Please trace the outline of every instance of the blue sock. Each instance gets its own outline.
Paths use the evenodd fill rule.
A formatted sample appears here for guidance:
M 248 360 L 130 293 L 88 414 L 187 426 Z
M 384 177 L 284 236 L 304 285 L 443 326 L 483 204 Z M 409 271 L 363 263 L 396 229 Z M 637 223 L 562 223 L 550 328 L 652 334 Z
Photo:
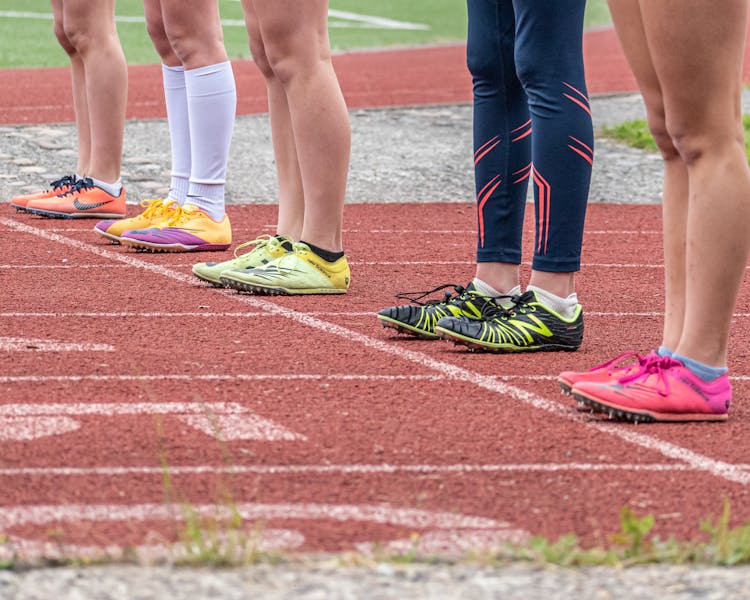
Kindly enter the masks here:
M 697 376 L 706 382 L 710 382 L 727 373 L 728 369 L 725 367 L 713 367 L 692 359 L 673 353 L 672 358 L 681 362 Z
M 674 353 L 670 350 L 664 346 L 659 346 L 657 350 L 657 354 L 661 357 L 672 357 Z

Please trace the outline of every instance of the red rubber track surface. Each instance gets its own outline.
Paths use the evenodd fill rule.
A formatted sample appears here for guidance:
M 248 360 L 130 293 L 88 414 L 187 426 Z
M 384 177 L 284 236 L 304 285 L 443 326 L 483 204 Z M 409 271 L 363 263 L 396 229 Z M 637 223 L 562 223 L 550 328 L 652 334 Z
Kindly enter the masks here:
M 334 57 L 334 63 L 348 106 L 354 108 L 439 103 L 469 102 L 471 98 L 471 81 L 465 65 L 465 45 L 453 45 L 437 47 L 342 54 Z M 0 71 L 0 124 L 61 122 L 74 120 L 68 67 L 40 69 L 14 69 Z M 614 31 L 606 29 L 586 33 L 584 42 L 589 92 L 595 94 L 638 90 L 624 57 Z M 129 67 L 129 92 L 127 118 L 162 118 L 166 116 L 159 64 Z M 238 114 L 264 113 L 267 109 L 265 85 L 259 72 L 249 60 L 233 63 L 238 90 Z
M 374 315 L 399 291 L 426 290 L 443 283 L 465 284 L 473 275 L 476 216 L 472 205 L 347 205 L 345 242 L 352 269 L 352 288 L 345 297 L 260 298 L 213 289 L 192 278 L 190 267 L 199 260 L 225 260 L 227 255 L 142 254 L 104 243 L 91 232 L 92 222 L 53 221 L 1 210 L 0 239 L 7 240 L 0 270 L 0 530 L 30 557 L 45 553 L 49 541 L 74 545 L 79 556 L 88 545 L 141 545 L 177 538 L 181 502 L 200 508 L 232 503 L 250 523 L 260 521 L 271 542 L 292 550 L 349 550 L 364 542 L 384 544 L 420 533 L 427 553 L 483 547 L 523 532 L 551 536 L 572 532 L 599 544 L 617 527 L 621 506 L 655 515 L 660 535 L 695 536 L 702 517 L 719 513 L 724 496 L 731 500 L 734 522 L 748 521 L 750 382 L 750 297 L 746 281 L 738 305 L 730 351 L 735 401 L 728 424 L 642 425 L 613 424 L 577 410 L 559 394 L 554 378 L 562 369 L 585 369 L 627 349 L 646 350 L 660 341 L 663 278 L 659 206 L 592 205 L 589 209 L 579 290 L 585 309 L 587 332 L 583 348 L 577 353 L 506 356 L 470 353 L 446 343 L 408 339 L 381 328 Z M 335 61 L 350 107 L 467 101 L 470 91 L 461 46 L 342 55 Z M 58 121 L 72 118 L 66 70 L 0 71 L 3 123 Z M 586 47 L 590 89 L 593 94 L 635 89 L 612 30 L 587 33 Z M 158 67 L 132 67 L 129 117 L 164 116 Z M 276 206 L 229 207 L 237 242 L 258 235 L 258 225 L 275 223 Z M 252 64 L 237 64 L 241 113 L 264 110 L 264 88 Z M 526 256 L 531 255 L 532 223 L 526 223 Z
M 428 289 L 443 282 L 466 283 L 472 276 L 474 209 L 468 205 L 381 205 L 347 206 L 345 240 L 352 266 L 352 288 L 347 296 L 262 298 L 214 289 L 192 279 L 189 268 L 197 259 L 226 259 L 226 255 L 144 254 L 102 242 L 91 233 L 91 222 L 51 221 L 5 211 L 0 221 L 0 234 L 11 237 L 14 249 L 0 266 L 2 340 L 33 338 L 26 349 L 0 351 L 0 416 L 6 439 L 0 437 L 0 504 L 6 507 L 56 506 L 58 511 L 28 523 L 10 521 L 9 535 L 43 541 L 53 525 L 67 543 L 144 543 L 155 530 L 168 539 L 175 533 L 163 519 L 145 517 L 120 521 L 110 513 L 133 504 L 162 505 L 165 501 L 162 463 L 172 472 L 171 498 L 199 506 L 222 502 L 228 493 L 235 503 L 278 507 L 265 526 L 303 534 L 298 550 L 343 550 L 364 542 L 387 542 L 431 531 L 428 525 L 337 519 L 336 507 L 407 509 L 490 518 L 509 530 L 553 536 L 573 531 L 592 543 L 615 528 L 623 505 L 656 516 L 660 534 L 696 535 L 700 518 L 719 512 L 723 496 L 730 498 L 737 521 L 750 519 L 746 441 L 750 435 L 749 293 L 743 287 L 731 351 L 736 401 L 728 424 L 614 425 L 576 409 L 558 390 L 553 376 L 565 368 L 584 369 L 624 350 L 649 348 L 659 342 L 662 281 L 659 207 L 592 205 L 589 212 L 579 293 L 588 315 L 585 345 L 576 353 L 506 356 L 470 353 L 446 343 L 412 340 L 382 329 L 373 314 L 391 303 L 395 291 Z M 260 417 L 284 429 L 292 437 L 256 439 L 216 439 L 211 428 L 190 422 L 190 404 L 218 428 L 229 404 L 241 412 L 239 421 Z M 275 206 L 230 207 L 237 235 L 247 238 L 258 223 L 274 223 Z M 108 514 L 73 525 L 66 505 L 104 506 Z M 110 350 L 41 351 L 44 341 L 110 345 Z M 311 504 L 325 507 L 315 517 L 292 509 Z M 27 439 L 7 439 L 25 427 L 31 431 Z M 402 254 L 405 238 L 420 253 Z M 247 470 L 233 475 L 216 471 L 229 466 Z M 526 240 L 532 240 L 532 223 L 526 222 Z

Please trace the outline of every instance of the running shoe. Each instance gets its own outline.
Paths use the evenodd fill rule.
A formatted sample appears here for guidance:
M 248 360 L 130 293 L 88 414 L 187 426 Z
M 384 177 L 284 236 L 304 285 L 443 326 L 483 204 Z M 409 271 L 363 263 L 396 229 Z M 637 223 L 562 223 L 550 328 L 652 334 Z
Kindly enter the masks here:
M 583 319 L 581 306 L 577 305 L 572 318 L 566 319 L 539 301 L 534 291 L 529 291 L 513 298 L 513 305 L 510 309 L 497 308 L 478 319 L 461 316 L 444 317 L 438 321 L 434 331 L 439 337 L 476 350 L 507 353 L 537 351 L 575 351 L 581 346 L 583 335 Z
M 621 355 L 591 369 L 583 372 L 565 371 L 558 376 L 558 382 L 562 390 L 566 395 L 570 395 L 573 386 L 584 381 L 600 383 L 607 383 L 611 381 L 616 381 L 634 372 L 650 362 L 655 360 L 659 360 L 660 356 L 655 351 L 651 351 L 646 356 L 642 356 L 635 352 L 629 352 Z
M 161 222 L 158 226 L 127 231 L 123 232 L 120 238 L 121 243 L 138 249 L 157 252 L 184 252 L 226 250 L 231 244 L 231 225 L 227 215 L 219 223 L 198 208 L 191 205 L 186 206 L 173 208 L 172 213 L 168 220 Z
M 69 190 L 54 197 L 29 201 L 26 206 L 27 212 L 50 218 L 119 218 L 124 217 L 126 211 L 124 186 L 118 196 L 114 196 L 94 184 L 91 178 L 83 178 L 77 180 Z
M 250 269 L 224 271 L 220 277 L 221 283 L 228 287 L 257 294 L 272 295 L 342 294 L 347 292 L 350 281 L 350 270 L 345 256 L 333 262 L 328 262 L 313 252 L 306 243 L 293 243 L 293 251 L 282 255 L 267 264 Z
M 67 175 L 50 183 L 50 187 L 46 191 L 23 195 L 19 195 L 11 198 L 10 203 L 12 207 L 20 211 L 26 211 L 27 204 L 33 200 L 38 200 L 52 198 L 68 191 L 77 180 L 76 175 Z
M 293 243 L 291 239 L 280 235 L 275 236 L 265 235 L 255 239 L 241 244 L 236 247 L 234 252 L 235 258 L 222 262 L 204 262 L 194 265 L 192 269 L 193 274 L 200 279 L 216 286 L 223 286 L 220 279 L 221 275 L 224 271 L 250 269 L 264 265 L 283 255 L 292 251 Z M 249 250 L 238 255 L 239 251 L 249 247 Z
M 144 209 L 142 213 L 130 218 L 115 220 L 103 220 L 96 224 L 94 228 L 94 232 L 116 243 L 120 243 L 122 234 L 127 231 L 146 228 L 155 226 L 169 219 L 172 213 L 179 205 L 176 201 L 171 200 L 153 199 L 142 200 L 140 204 Z
M 472 282 L 465 287 L 453 284 L 446 284 L 425 292 L 408 292 L 397 294 L 396 299 L 410 300 L 411 304 L 394 306 L 378 311 L 377 317 L 384 327 L 396 329 L 400 333 L 412 335 L 422 339 L 436 340 L 440 338 L 435 332 L 436 323 L 442 318 L 463 316 L 469 319 L 478 319 L 487 314 L 493 314 L 499 309 L 494 300 L 479 293 Z M 444 291 L 443 299 L 422 300 L 440 291 Z M 448 288 L 452 288 L 452 293 Z
M 572 393 L 576 399 L 595 411 L 606 413 L 612 418 L 634 422 L 726 421 L 732 398 L 730 381 L 726 374 L 707 383 L 674 358 L 663 357 L 645 365 L 640 369 L 614 382 L 604 383 L 582 382 L 573 386 Z

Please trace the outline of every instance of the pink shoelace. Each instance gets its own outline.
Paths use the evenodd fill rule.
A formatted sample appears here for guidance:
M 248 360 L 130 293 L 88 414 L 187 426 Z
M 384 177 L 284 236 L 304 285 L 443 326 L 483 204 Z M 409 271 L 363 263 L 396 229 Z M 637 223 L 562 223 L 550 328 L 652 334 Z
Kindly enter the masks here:
M 625 376 L 619 379 L 619 384 L 624 385 L 646 378 L 653 374 L 657 374 L 657 380 L 656 389 L 659 394 L 664 397 L 670 394 L 671 389 L 667 375 L 667 371 L 672 368 L 678 366 L 682 366 L 682 363 L 668 356 L 662 357 L 654 354 L 647 356 L 645 360 L 641 363 L 640 369 L 636 372 Z

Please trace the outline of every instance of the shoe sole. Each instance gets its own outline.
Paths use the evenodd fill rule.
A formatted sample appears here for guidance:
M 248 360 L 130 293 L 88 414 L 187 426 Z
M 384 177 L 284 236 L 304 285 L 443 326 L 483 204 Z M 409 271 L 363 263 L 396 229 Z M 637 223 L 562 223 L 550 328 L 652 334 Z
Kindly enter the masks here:
M 382 324 L 384 328 L 394 329 L 399 333 L 426 340 L 436 340 L 440 338 L 437 335 L 418 329 L 385 316 L 380 315 L 376 315 Z
M 220 287 L 222 288 L 226 286 L 219 280 L 214 280 L 206 276 L 200 274 L 195 271 L 192 271 L 193 275 L 198 279 L 204 282 L 209 283 L 215 287 Z
M 27 206 L 23 205 L 19 205 L 11 203 L 10 202 L 10 206 L 20 212 L 28 212 Z
M 224 277 L 219 278 L 223 285 L 229 288 L 260 295 L 320 295 L 343 294 L 347 293 L 347 289 L 325 288 L 305 288 L 301 289 L 255 285 Z
M 121 244 L 121 237 L 113 235 L 94 227 L 93 230 L 95 233 L 117 244 Z
M 120 219 L 124 217 L 126 213 L 103 213 L 83 212 L 69 213 L 43 210 L 41 209 L 30 208 L 26 207 L 26 212 L 47 218 L 66 219 L 91 218 L 102 219 Z
M 611 419 L 628 421 L 636 424 L 640 422 L 696 422 L 700 421 L 721 422 L 728 420 L 728 414 L 684 413 L 665 413 L 643 410 L 639 411 L 628 408 L 587 396 L 574 390 L 573 397 L 580 403 L 597 412 L 607 414 Z
M 222 251 L 228 249 L 231 244 L 213 244 L 193 245 L 171 244 L 153 244 L 146 242 L 138 241 L 128 238 L 120 238 L 120 243 L 126 246 L 132 247 L 138 250 L 153 252 L 180 253 L 185 252 L 214 251 Z
M 573 346 L 558 344 L 547 344 L 523 347 L 510 345 L 486 345 L 476 341 L 475 339 L 458 335 L 454 332 L 439 328 L 436 328 L 436 335 L 440 338 L 458 345 L 466 346 L 473 351 L 479 351 L 499 353 L 543 352 L 548 352 L 561 351 L 572 352 L 576 351 L 580 348 L 580 344 Z

